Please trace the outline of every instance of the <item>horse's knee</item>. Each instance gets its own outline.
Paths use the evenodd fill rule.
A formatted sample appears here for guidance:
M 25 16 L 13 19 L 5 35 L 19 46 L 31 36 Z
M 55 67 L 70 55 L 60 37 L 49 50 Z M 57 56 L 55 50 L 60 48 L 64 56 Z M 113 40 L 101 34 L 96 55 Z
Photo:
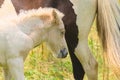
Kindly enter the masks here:
M 78 58 L 81 63 L 88 59 L 90 54 L 90 52 L 89 48 L 87 44 L 87 40 L 82 40 L 84 41 L 80 40 L 79 41 L 79 42 L 76 48 L 75 49 L 75 54 L 77 58 Z
M 87 74 L 89 80 L 97 80 L 98 66 L 98 64 L 93 55 L 92 55 L 87 43 L 87 41 L 83 41 L 79 42 L 79 43 L 76 49 L 75 50 L 75 54 L 81 63 L 84 69 L 86 74 Z
M 97 62 L 93 57 L 92 55 L 91 58 L 88 59 L 88 61 L 83 63 L 83 65 L 82 65 L 88 78 L 88 80 L 97 80 L 98 75 L 97 77 L 98 73 L 98 63 Z
M 86 73 L 89 73 L 93 75 L 96 74 L 97 68 L 98 70 L 98 65 L 97 61 L 93 58 L 91 57 L 88 62 L 84 63 L 83 65 L 86 71 Z

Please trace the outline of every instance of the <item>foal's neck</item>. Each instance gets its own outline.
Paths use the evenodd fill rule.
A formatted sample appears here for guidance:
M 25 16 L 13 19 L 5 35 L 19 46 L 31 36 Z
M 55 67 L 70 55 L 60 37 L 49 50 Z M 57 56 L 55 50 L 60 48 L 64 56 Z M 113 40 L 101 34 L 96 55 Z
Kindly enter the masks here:
M 45 32 L 44 25 L 44 23 L 42 21 L 38 20 L 34 19 L 36 20 L 33 19 L 32 20 L 28 20 L 20 22 L 19 27 L 23 33 L 24 33 L 30 37 L 33 41 L 34 43 L 34 47 L 35 47 L 41 44 L 45 39 L 47 32 Z
M 32 32 L 36 29 L 41 27 L 38 26 L 41 26 L 42 28 L 42 21 L 38 20 L 37 20 L 33 18 L 34 19 L 28 19 L 18 22 L 19 27 L 21 30 L 23 32 L 28 35 L 32 33 L 30 32 Z M 41 25 L 38 24 L 40 24 L 41 22 Z

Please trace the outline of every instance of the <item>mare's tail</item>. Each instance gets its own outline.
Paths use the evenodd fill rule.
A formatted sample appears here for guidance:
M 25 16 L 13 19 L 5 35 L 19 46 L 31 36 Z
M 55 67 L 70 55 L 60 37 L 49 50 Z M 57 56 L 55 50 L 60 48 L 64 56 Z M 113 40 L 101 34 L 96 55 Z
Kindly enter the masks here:
M 102 42 L 104 53 L 105 51 L 105 58 L 107 59 L 109 66 L 114 72 L 117 76 L 117 77 L 120 76 L 120 8 L 117 0 L 98 0 L 98 13 L 97 17 L 98 25 L 97 27 L 99 36 Z

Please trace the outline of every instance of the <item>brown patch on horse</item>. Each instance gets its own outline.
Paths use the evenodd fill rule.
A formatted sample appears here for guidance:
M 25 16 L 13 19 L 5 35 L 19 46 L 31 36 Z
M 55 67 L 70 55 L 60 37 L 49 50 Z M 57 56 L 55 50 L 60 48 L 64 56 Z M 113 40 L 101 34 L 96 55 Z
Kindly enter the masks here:
M 0 0 L 0 8 L 2 4 L 3 4 L 4 0 Z

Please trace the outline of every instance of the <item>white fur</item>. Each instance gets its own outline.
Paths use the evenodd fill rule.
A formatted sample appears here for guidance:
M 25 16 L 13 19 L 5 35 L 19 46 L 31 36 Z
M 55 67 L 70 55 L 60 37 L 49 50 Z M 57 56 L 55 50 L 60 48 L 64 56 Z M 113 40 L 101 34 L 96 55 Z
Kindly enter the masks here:
M 78 45 L 75 50 L 75 54 L 81 63 L 89 80 L 97 80 L 97 63 L 92 54 L 91 53 L 91 52 L 88 46 L 88 35 L 92 24 L 96 14 L 97 0 L 69 0 L 73 3 L 73 7 L 75 11 L 75 12 L 77 15 L 77 22 L 76 22 L 78 26 L 79 32 L 79 37 L 78 35 L 79 41 Z

